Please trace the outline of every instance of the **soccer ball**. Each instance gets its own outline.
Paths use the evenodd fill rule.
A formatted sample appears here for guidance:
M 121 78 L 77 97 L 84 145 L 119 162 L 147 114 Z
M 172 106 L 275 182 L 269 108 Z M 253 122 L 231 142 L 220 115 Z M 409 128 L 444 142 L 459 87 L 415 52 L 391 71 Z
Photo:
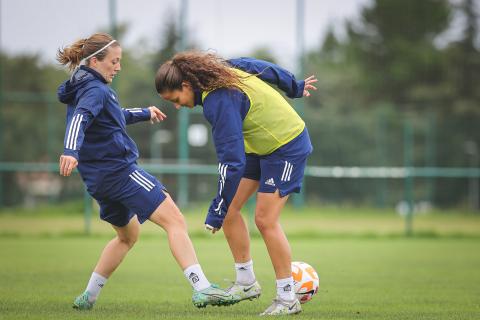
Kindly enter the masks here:
M 292 274 L 294 282 L 294 287 L 296 296 L 302 304 L 307 302 L 312 299 L 313 295 L 317 293 L 319 285 L 319 278 L 317 273 L 314 268 L 305 262 L 300 262 L 296 261 L 292 263 Z

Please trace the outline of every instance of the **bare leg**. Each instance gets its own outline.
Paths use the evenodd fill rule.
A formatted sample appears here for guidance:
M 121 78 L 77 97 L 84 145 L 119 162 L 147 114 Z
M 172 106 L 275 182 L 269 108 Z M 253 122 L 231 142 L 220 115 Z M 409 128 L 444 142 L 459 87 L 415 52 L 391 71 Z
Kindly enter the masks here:
M 234 296 L 221 289 L 212 286 L 204 274 L 198 262 L 194 248 L 188 234 L 185 219 L 176 205 L 168 194 L 166 193 L 167 198 L 159 206 L 150 217 L 150 220 L 164 229 L 167 233 L 170 248 L 173 255 L 194 290 L 192 297 L 192 301 L 195 306 L 200 308 L 209 305 L 226 306 L 239 302 Z
M 198 263 L 195 251 L 192 243 L 189 237 L 185 220 L 179 209 L 168 194 L 166 193 L 167 197 L 159 206 L 150 217 L 150 220 L 164 229 L 167 233 L 170 248 L 173 255 L 177 262 L 183 270 L 190 266 Z
M 229 208 L 223 224 L 224 233 L 230 247 L 235 263 L 243 263 L 251 260 L 249 232 L 240 211 L 250 197 L 258 189 L 259 181 L 243 178 L 242 178 L 234 198 Z
M 277 280 L 291 277 L 291 251 L 289 243 L 282 228 L 279 223 L 279 216 L 289 196 L 280 197 L 278 190 L 274 193 L 258 193 L 255 217 L 255 222 L 263 238 L 270 256 L 275 272 Z
M 108 278 L 120 264 L 128 252 L 133 246 L 138 239 L 140 228 L 140 223 L 135 215 L 126 226 L 122 227 L 112 226 L 117 232 L 117 236 L 106 245 L 94 270 L 97 273 L 106 278 Z

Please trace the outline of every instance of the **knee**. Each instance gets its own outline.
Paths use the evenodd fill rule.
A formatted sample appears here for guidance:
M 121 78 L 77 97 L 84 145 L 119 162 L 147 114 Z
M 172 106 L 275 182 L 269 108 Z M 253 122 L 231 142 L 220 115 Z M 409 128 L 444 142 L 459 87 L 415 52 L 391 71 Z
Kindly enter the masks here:
M 241 214 L 241 208 L 233 205 L 231 205 L 228 209 L 228 213 L 227 217 L 229 215 L 233 217 L 233 216 L 237 216 Z
M 128 246 L 129 249 L 133 247 L 137 241 L 139 236 L 138 232 L 124 236 L 118 236 L 119 241 L 125 245 Z
M 226 225 L 235 224 L 239 218 L 240 220 L 241 218 L 241 213 L 240 208 L 234 207 L 235 206 L 230 206 L 228 209 L 228 211 L 224 221 L 224 226 Z
M 259 231 L 262 233 L 273 227 L 273 226 L 275 222 L 270 219 L 264 210 L 259 210 L 257 209 L 255 216 L 255 223 Z

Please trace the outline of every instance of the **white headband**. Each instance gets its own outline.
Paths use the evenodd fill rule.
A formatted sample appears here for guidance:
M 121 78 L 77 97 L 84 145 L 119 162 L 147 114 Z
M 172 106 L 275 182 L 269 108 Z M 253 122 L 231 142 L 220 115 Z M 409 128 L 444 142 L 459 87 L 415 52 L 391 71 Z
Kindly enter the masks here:
M 107 48 L 111 45 L 117 41 L 115 40 L 113 40 L 111 41 L 103 47 L 95 52 L 91 54 L 87 57 L 81 60 L 84 61 L 85 61 L 89 59 L 98 54 Z

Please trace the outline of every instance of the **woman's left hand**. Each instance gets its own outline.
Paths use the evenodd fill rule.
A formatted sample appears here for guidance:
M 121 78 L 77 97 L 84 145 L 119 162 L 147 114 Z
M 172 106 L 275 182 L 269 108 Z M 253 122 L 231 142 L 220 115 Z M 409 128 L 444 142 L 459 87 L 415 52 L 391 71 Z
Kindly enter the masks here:
M 155 106 L 151 106 L 147 108 L 150 110 L 151 116 L 150 121 L 153 125 L 155 122 L 159 122 L 164 120 L 167 116 Z
M 303 95 L 304 97 L 308 97 L 311 95 L 309 91 L 310 90 L 317 90 L 316 86 L 313 85 L 314 82 L 315 84 L 318 80 L 314 75 L 311 76 L 305 79 L 305 83 Z

